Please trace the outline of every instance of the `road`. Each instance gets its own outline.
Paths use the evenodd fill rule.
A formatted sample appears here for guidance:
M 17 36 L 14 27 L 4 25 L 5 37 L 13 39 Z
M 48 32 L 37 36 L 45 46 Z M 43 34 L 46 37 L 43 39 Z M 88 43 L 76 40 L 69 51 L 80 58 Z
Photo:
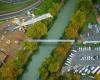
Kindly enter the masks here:
M 27 13 L 28 10 L 33 10 L 43 1 L 45 0 L 36 0 L 38 1 L 33 4 L 21 10 L 14 12 L 2 14 L 0 14 L 0 20 L 3 20 L 15 17 L 15 16 L 19 16 L 20 15 L 21 16 Z

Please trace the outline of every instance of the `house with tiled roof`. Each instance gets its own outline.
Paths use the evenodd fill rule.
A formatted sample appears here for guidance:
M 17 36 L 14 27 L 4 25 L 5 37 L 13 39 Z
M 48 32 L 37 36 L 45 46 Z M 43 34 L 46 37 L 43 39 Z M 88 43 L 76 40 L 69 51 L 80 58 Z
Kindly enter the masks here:
M 100 16 L 96 18 L 98 19 L 97 20 L 100 25 Z

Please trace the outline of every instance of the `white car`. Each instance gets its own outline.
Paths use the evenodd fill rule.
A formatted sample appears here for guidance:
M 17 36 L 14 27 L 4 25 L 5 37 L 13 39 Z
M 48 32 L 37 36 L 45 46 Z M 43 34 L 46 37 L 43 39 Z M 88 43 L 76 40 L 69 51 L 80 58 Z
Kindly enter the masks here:
M 91 56 L 88 56 L 88 60 L 91 60 Z
M 94 70 L 96 68 L 93 66 L 92 65 L 91 70 Z
M 91 71 L 89 70 L 87 72 L 89 75 Z
M 70 55 L 68 56 L 72 58 L 73 56 L 74 55 Z
M 71 53 L 72 56 L 76 55 L 72 53 Z
M 70 60 L 69 62 L 68 60 L 67 63 L 71 64 Z
M 81 72 L 84 71 L 86 67 L 84 66 L 79 72 L 79 73 L 83 73 Z
M 88 70 L 88 68 L 86 68 L 85 71 L 86 73 Z
M 79 52 L 81 48 L 79 46 L 78 50 Z
M 64 64 L 67 66 L 69 66 L 69 64 L 67 63 Z
M 89 45 L 89 51 L 91 51 L 91 47 Z
M 76 50 L 72 50 L 74 52 L 78 52 Z

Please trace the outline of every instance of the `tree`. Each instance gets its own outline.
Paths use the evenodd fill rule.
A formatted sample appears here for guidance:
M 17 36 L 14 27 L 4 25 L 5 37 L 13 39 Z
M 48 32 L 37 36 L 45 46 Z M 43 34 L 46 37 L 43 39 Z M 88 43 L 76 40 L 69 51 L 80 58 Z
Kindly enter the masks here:
M 61 55 L 67 56 L 66 55 L 70 48 L 71 44 L 69 43 L 63 43 L 59 44 L 57 48 L 56 48 L 54 52 L 55 54 L 54 55 L 58 54 L 58 55 L 62 56 Z M 58 57 L 57 56 L 57 58 L 58 58 Z
M 46 80 L 56 80 L 52 77 L 50 77 Z
M 48 71 L 52 72 L 51 73 L 59 71 L 60 67 L 59 68 L 59 64 L 60 63 L 57 62 L 49 64 L 48 69 Z
M 73 80 L 72 77 L 73 77 L 72 74 L 73 73 L 67 72 L 64 74 L 64 80 Z
M 100 80 L 100 74 L 96 74 L 95 76 L 96 80 Z
M 46 25 L 41 22 L 36 22 L 38 23 L 34 23 L 31 27 L 27 29 L 27 33 L 28 37 L 35 38 L 40 38 L 45 35 L 47 34 L 47 27 L 45 26 Z
M 49 18 L 42 20 L 43 23 L 47 26 L 51 23 L 53 18 Z
M 50 13 L 54 16 L 58 13 L 61 6 L 59 3 L 56 3 L 56 4 L 52 6 L 49 10 Z
M 71 72 L 65 72 L 64 76 L 64 80 L 80 80 L 80 75 L 78 74 L 74 74 Z
M 23 69 L 22 71 L 22 67 L 21 69 L 20 66 L 18 66 L 12 62 L 10 64 L 9 62 L 6 66 L 5 64 L 5 67 L 1 68 L 2 74 L 1 75 L 3 80 L 17 80 L 17 76 L 21 73 L 22 73 Z
M 75 14 L 71 19 L 71 21 L 68 27 L 67 29 L 66 27 L 65 33 L 65 37 L 71 39 L 76 39 L 74 38 L 78 37 L 78 33 L 80 29 L 82 29 L 84 25 L 86 20 L 86 16 L 82 11 L 78 10 L 77 10 Z
M 71 20 L 72 23 L 71 24 L 77 29 L 81 28 L 81 26 L 82 28 L 86 20 L 86 16 L 82 11 L 78 10 L 77 10 L 75 14 Z
M 73 76 L 73 80 L 80 80 L 80 74 L 74 74 Z
M 66 56 L 68 51 L 69 51 L 71 44 L 69 43 L 61 43 L 57 46 L 58 47 L 54 49 L 51 55 L 47 58 L 45 60 L 39 70 L 39 72 L 41 80 L 49 80 L 47 79 L 54 80 L 60 80 L 60 72 L 61 68 Z M 61 50 L 58 49 L 62 48 L 61 49 Z M 60 50 L 60 54 L 59 52 Z
M 78 9 L 85 13 L 87 15 L 89 15 L 93 10 L 93 5 L 92 0 L 80 0 L 77 8 Z
M 39 14 L 38 15 L 47 13 L 50 7 L 52 7 L 52 6 L 54 2 L 54 0 L 44 0 L 43 4 L 42 2 L 41 5 L 38 7 L 39 8 L 35 10 L 35 14 Z
M 65 34 L 66 38 L 73 39 L 75 39 L 78 35 L 78 31 L 72 27 L 70 26 L 65 30 Z
M 38 43 L 33 42 L 23 41 L 22 44 L 23 47 L 29 51 L 34 50 L 36 50 L 38 45 Z
M 45 61 L 44 61 L 39 69 L 39 74 L 41 75 L 39 75 L 41 79 L 42 80 L 47 80 L 47 79 L 49 75 L 48 68 L 48 64 L 50 63 L 50 59 L 51 57 L 47 58 L 46 57 Z

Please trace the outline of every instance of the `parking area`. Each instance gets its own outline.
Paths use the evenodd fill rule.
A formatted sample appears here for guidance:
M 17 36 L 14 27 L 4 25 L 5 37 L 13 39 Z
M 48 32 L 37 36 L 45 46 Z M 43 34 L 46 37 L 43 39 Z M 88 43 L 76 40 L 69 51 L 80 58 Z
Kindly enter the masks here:
M 77 52 L 75 56 L 72 61 L 72 65 L 75 64 L 77 64 L 83 66 L 87 65 L 94 66 L 100 66 L 100 47 L 94 47 L 88 46 L 90 47 L 79 47 L 77 48 Z
M 100 46 L 99 45 L 97 46 L 84 46 L 78 47 L 77 45 L 77 48 L 71 50 L 70 54 L 69 55 L 65 61 L 64 65 L 62 69 L 62 73 L 63 75 L 64 71 L 71 71 L 71 70 L 75 73 L 80 73 L 82 75 L 91 74 L 95 74 L 95 73 L 99 74 L 100 72 Z
M 94 24 L 90 24 L 89 22 L 87 29 L 86 30 L 82 36 L 83 41 L 92 41 L 90 40 L 95 41 L 100 41 L 100 25 Z

